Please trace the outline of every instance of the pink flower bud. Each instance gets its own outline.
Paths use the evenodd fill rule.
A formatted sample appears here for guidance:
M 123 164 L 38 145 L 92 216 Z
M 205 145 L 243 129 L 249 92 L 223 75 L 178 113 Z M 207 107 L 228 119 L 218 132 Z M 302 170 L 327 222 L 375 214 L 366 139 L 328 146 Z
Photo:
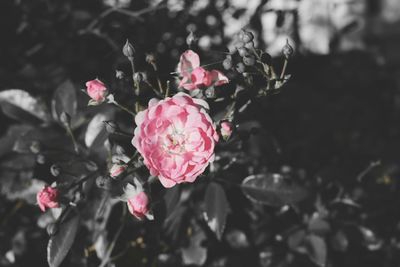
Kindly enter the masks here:
M 48 208 L 54 208 L 59 207 L 58 198 L 59 193 L 57 189 L 49 186 L 45 186 L 42 190 L 37 193 L 37 202 L 40 208 L 43 212 Z
M 233 125 L 231 122 L 227 121 L 222 121 L 220 127 L 221 125 L 220 131 L 221 135 L 225 141 L 229 139 L 233 131 L 234 126 Z
M 97 79 L 93 80 L 86 82 L 87 92 L 88 94 L 94 102 L 98 104 L 104 102 L 105 98 L 107 94 L 107 89 L 104 83 L 101 81 Z
M 146 193 L 142 191 L 133 197 L 128 199 L 127 203 L 130 213 L 139 219 L 144 219 L 142 218 L 146 217 L 152 221 L 153 217 L 149 209 L 149 199 Z
M 114 164 L 111 168 L 109 172 L 110 172 L 110 176 L 114 178 L 118 176 L 123 172 L 124 172 L 127 167 L 126 165 Z

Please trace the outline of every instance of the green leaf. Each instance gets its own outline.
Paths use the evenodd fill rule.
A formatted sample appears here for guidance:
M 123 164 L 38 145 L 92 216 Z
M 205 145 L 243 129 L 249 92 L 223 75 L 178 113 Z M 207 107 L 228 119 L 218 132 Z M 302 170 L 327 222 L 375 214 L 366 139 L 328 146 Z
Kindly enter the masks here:
M 77 108 L 77 101 L 75 88 L 73 84 L 70 80 L 67 80 L 61 84 L 55 91 L 53 96 L 52 105 L 52 112 L 54 119 L 60 120 L 59 119 L 62 112 L 65 112 L 73 118 L 75 116 Z
M 296 203 L 304 199 L 307 195 L 307 191 L 303 188 L 299 186 L 294 183 L 291 183 L 285 179 L 279 174 L 260 174 L 256 175 L 252 175 L 248 177 L 242 182 L 241 187 L 243 192 L 251 201 L 272 206 L 283 206 L 283 205 Z
M 62 262 L 68 253 L 73 243 L 76 236 L 79 224 L 80 218 L 78 215 L 74 215 L 61 223 L 57 232 L 50 238 L 47 249 L 47 259 L 50 267 L 58 267 Z
M 38 121 L 49 121 L 50 119 L 46 106 L 27 92 L 19 89 L 11 89 L 0 92 L 0 100 L 1 108 L 5 114 L 12 118 L 30 123 Z
M 227 214 L 229 213 L 230 209 L 229 205 L 224 189 L 218 184 L 213 182 L 208 185 L 205 196 L 205 209 L 204 216 L 210 228 L 216 235 L 220 241 L 225 227 Z

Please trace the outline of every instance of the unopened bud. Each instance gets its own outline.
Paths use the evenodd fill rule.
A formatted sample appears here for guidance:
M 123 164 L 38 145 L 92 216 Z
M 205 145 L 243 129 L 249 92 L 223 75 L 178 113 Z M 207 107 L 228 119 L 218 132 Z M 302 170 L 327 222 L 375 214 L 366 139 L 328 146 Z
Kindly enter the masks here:
M 136 72 L 133 77 L 134 80 L 136 84 L 140 84 L 142 82 L 146 80 L 146 75 L 142 72 Z
M 41 145 L 39 141 L 34 140 L 34 142 L 33 140 L 30 146 L 30 151 L 35 154 L 38 154 L 41 150 Z
M 36 158 L 36 162 L 39 164 L 45 164 L 46 160 L 44 155 L 42 154 L 38 154 Z
M 154 64 L 156 61 L 155 55 L 151 53 L 149 54 L 147 54 L 146 57 L 146 62 L 150 64 Z
M 135 50 L 133 46 L 129 41 L 130 40 L 127 40 L 123 48 L 123 50 L 122 50 L 124 55 L 130 59 L 133 59 L 135 52 Z
M 212 85 L 211 87 L 207 88 L 205 92 L 205 96 L 208 98 L 215 98 L 215 89 Z
M 65 127 L 69 127 L 71 122 L 71 118 L 69 114 L 65 112 L 62 112 L 60 115 L 60 121 Z
M 290 58 L 293 54 L 294 53 L 294 49 L 290 45 L 288 40 L 287 40 L 285 45 L 282 50 L 282 54 L 284 55 L 286 59 Z
M 55 223 L 52 223 L 48 224 L 48 225 L 46 229 L 49 236 L 51 236 L 55 235 L 58 230 L 58 225 Z
M 244 47 L 240 47 L 239 49 L 238 47 L 238 52 L 241 57 L 248 56 L 250 54 L 248 49 Z
M 225 70 L 227 70 L 231 69 L 233 65 L 232 64 L 232 60 L 228 58 L 226 58 L 223 62 L 222 64 Z
M 244 64 L 248 66 L 252 66 L 254 65 L 256 61 L 254 56 L 253 55 L 249 55 L 249 56 L 242 57 L 244 58 L 242 59 Z
M 241 62 L 239 62 L 236 66 L 236 68 L 237 72 L 241 73 L 245 72 L 245 65 Z
M 50 173 L 54 176 L 56 177 L 60 175 L 61 169 L 59 165 L 55 164 L 53 164 L 50 168 Z
M 196 36 L 194 35 L 193 31 L 190 31 L 190 32 L 186 39 L 186 42 L 189 47 L 193 45 L 197 40 Z
M 122 164 L 123 165 L 119 164 L 114 164 L 111 168 L 109 172 L 111 177 L 115 178 L 117 177 L 126 170 L 127 166 L 128 165 Z
M 244 31 L 241 40 L 242 38 L 242 41 L 246 43 L 250 42 L 254 39 L 254 35 L 250 32 L 248 31 Z
M 220 132 L 222 137 L 226 142 L 229 139 L 232 134 L 234 128 L 233 124 L 229 121 L 222 121 L 220 125 Z
M 125 75 L 123 71 L 119 70 L 116 70 L 116 74 L 115 75 L 117 79 L 123 79 Z

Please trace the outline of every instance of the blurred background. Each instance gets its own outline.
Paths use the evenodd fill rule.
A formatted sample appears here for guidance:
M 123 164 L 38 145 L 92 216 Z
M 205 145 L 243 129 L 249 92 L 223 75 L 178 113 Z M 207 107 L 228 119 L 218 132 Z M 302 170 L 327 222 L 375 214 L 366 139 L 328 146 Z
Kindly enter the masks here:
M 204 63 L 220 61 L 232 43 L 233 37 L 243 28 L 253 32 L 257 46 L 273 56 L 277 63 L 281 62 L 281 50 L 288 39 L 296 53 L 290 63 L 288 73 L 292 74 L 292 79 L 280 93 L 264 99 L 251 107 L 248 117 L 256 120 L 274 141 L 274 153 L 267 144 L 256 149 L 268 159 L 269 167 L 277 169 L 284 167 L 303 171 L 323 197 L 337 187 L 343 189 L 349 197 L 363 203 L 363 208 L 354 210 L 344 206 L 344 221 L 355 224 L 362 223 L 369 227 L 362 242 L 348 230 L 335 228 L 335 214 L 327 237 L 329 266 L 400 266 L 400 190 L 398 181 L 400 161 L 400 0 L 150 0 L 1 0 L 0 5 L 0 90 L 17 88 L 23 89 L 48 102 L 57 86 L 65 80 L 70 80 L 78 89 L 83 88 L 86 81 L 98 77 L 106 81 L 113 80 L 116 70 L 130 66 L 120 51 L 127 38 L 134 45 L 138 55 L 137 69 L 146 70 L 145 58 L 146 53 L 154 53 L 158 59 L 161 79 L 166 80 L 175 69 L 181 53 L 187 49 L 186 38 L 192 30 L 198 38 L 199 52 Z M 3 174 L 0 179 L 0 266 L 28 266 L 29 261 L 45 267 L 46 236 L 37 224 L 39 213 L 37 207 L 20 204 L 18 194 L 12 194 L 11 184 Z M 229 240 L 225 240 L 223 244 L 215 245 L 217 253 L 206 262 L 206 266 L 309 266 L 303 262 L 293 261 L 282 247 L 272 252 L 269 248 L 249 249 L 237 255 Z M 368 176 L 366 184 L 360 186 L 356 178 L 372 161 L 381 163 Z M 0 136 L 4 135 L 15 122 L 0 112 Z M 345 242 L 340 233 L 348 237 Z

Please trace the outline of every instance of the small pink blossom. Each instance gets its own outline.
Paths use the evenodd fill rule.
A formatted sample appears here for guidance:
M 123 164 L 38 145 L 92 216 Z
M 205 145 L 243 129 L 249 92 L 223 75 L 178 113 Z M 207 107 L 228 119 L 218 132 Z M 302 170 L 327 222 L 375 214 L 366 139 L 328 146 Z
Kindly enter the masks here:
M 87 92 L 87 93 L 91 98 L 94 102 L 98 104 L 104 102 L 105 99 L 107 94 L 107 89 L 104 83 L 101 81 L 97 79 L 96 79 L 86 82 Z M 91 103 L 89 104 L 93 104 L 95 103 Z
M 200 66 L 200 60 L 198 54 L 191 50 L 187 50 L 181 55 L 179 64 L 177 68 L 182 78 L 178 86 L 188 90 L 199 89 L 212 86 L 217 86 L 225 84 L 229 82 L 228 78 L 221 72 L 217 70 L 208 71 L 201 67 Z
M 141 192 L 129 199 L 128 199 L 127 203 L 130 213 L 139 219 L 143 219 L 149 212 L 149 199 L 146 193 L 145 192 Z
M 132 143 L 144 159 L 144 163 L 150 171 L 150 174 L 158 177 L 163 186 L 169 188 L 178 183 L 190 182 L 194 182 L 199 175 L 203 173 L 206 168 L 214 159 L 214 148 L 218 138 L 214 123 L 207 112 L 208 104 L 204 100 L 193 98 L 185 93 L 179 93 L 174 96 L 160 101 L 154 99 L 150 100 L 148 108 L 140 112 L 136 115 L 135 120 L 137 126 L 134 132 Z
M 228 140 L 230 137 L 233 131 L 234 126 L 233 126 L 231 122 L 227 121 L 222 121 L 220 125 L 221 126 L 220 130 L 221 136 L 222 136 L 224 140 Z
M 37 193 L 37 202 L 40 208 L 43 212 L 48 208 L 54 208 L 59 207 L 58 198 L 59 193 L 57 189 L 49 186 L 45 186 L 42 190 Z
M 153 215 L 149 207 L 149 203 L 150 201 L 148 195 L 144 191 L 142 184 L 135 178 L 134 180 L 134 184 L 128 183 L 124 190 L 124 194 L 120 200 L 126 201 L 129 210 L 132 215 L 139 219 L 143 219 L 145 217 L 150 220 L 154 219 Z
M 116 177 L 120 175 L 120 174 L 124 172 L 127 167 L 126 165 L 116 164 L 114 164 L 111 168 L 109 172 L 111 177 L 115 178 Z

